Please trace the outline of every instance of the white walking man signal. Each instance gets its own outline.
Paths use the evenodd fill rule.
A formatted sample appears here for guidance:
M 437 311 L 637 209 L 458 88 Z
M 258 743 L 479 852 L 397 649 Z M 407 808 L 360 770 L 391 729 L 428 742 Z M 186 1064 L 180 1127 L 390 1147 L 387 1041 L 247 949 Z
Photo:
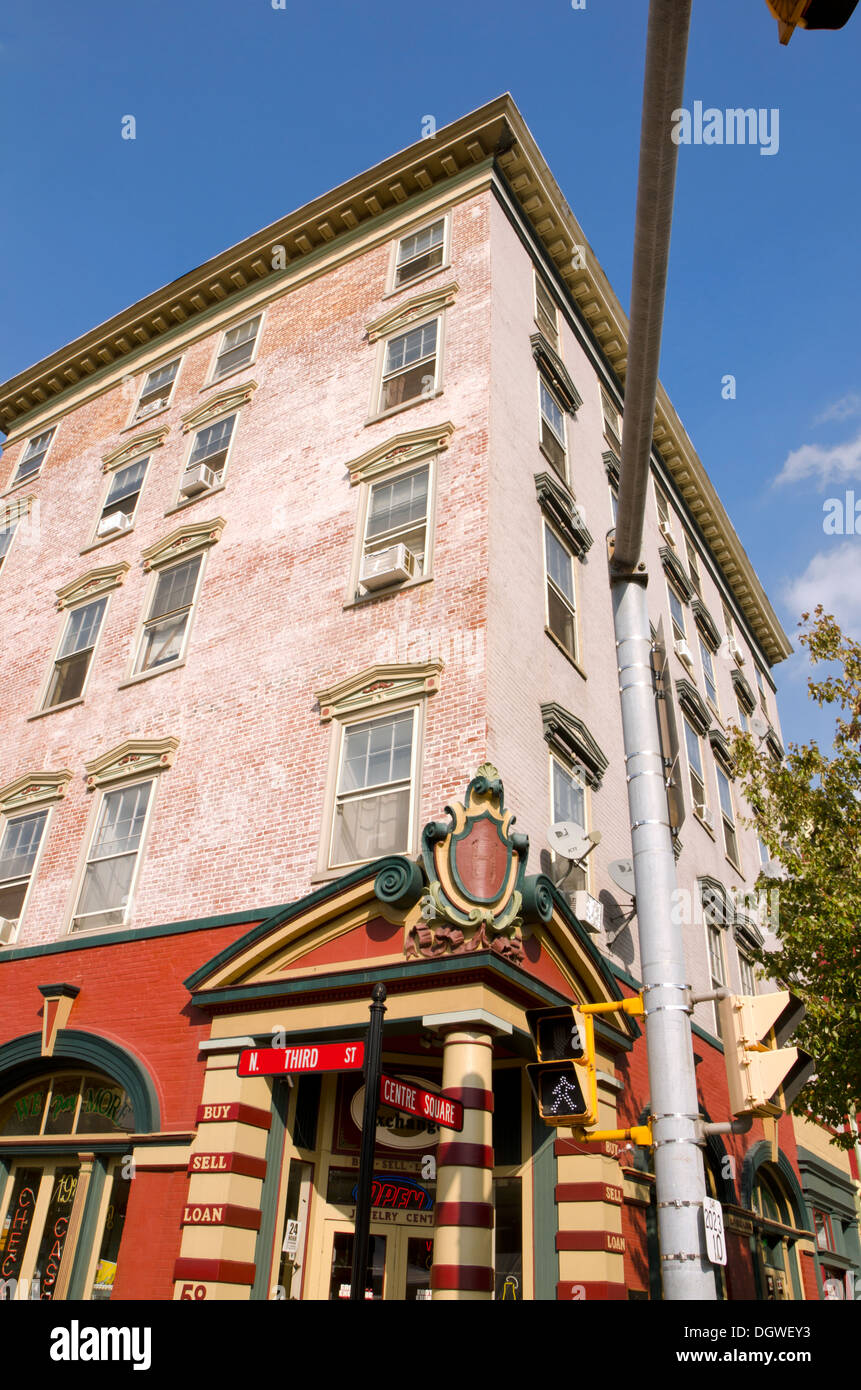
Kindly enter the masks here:
M 552 1114 L 579 1114 L 583 1109 L 583 1098 L 576 1083 L 567 1076 L 562 1075 L 551 1092 L 551 1103 L 547 1111 Z

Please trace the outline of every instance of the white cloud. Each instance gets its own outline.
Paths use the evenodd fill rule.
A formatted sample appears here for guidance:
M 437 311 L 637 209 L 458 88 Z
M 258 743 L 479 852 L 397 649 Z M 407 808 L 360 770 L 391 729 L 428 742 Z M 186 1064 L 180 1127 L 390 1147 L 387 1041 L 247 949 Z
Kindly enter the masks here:
M 861 482 L 861 431 L 855 438 L 844 443 L 829 447 L 817 445 L 805 445 L 789 454 L 780 472 L 774 481 L 775 486 L 787 483 L 796 483 L 813 476 L 821 488 L 831 481 L 850 481 L 856 478 Z
M 851 392 L 831 403 L 815 420 L 816 424 L 832 421 L 843 421 L 861 413 L 861 393 Z
M 818 604 L 822 604 L 826 612 L 834 614 L 844 633 L 857 638 L 861 637 L 861 538 L 854 540 L 843 540 L 813 556 L 804 572 L 784 586 L 783 598 L 791 613 L 797 620 L 803 612 L 812 612 Z

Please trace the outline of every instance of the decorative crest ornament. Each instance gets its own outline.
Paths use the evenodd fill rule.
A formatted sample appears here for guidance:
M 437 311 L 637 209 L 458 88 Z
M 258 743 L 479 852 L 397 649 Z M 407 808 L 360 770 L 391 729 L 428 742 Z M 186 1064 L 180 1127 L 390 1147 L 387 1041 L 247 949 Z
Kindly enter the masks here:
M 549 883 L 541 878 L 525 879 L 529 837 L 510 831 L 515 819 L 504 807 L 503 786 L 495 767 L 485 762 L 467 787 L 464 802 L 445 807 L 450 821 L 431 821 L 422 833 L 422 856 L 428 887 L 421 900 L 422 921 L 411 928 L 406 945 L 406 957 L 429 958 L 490 950 L 518 964 L 523 959 L 522 928 L 525 919 L 549 920 L 552 908 Z

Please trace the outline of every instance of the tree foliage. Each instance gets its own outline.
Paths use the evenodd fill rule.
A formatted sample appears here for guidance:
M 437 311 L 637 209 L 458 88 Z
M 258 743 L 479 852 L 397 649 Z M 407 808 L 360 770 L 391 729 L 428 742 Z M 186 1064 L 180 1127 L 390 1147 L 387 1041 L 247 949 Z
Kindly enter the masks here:
M 800 1094 L 794 1108 L 799 1113 L 810 1111 L 834 1127 L 845 1126 L 850 1106 L 861 1103 L 861 794 L 861 644 L 843 635 L 836 621 L 819 606 L 813 615 L 802 614 L 800 641 L 813 665 L 827 668 L 808 680 L 809 695 L 819 706 L 836 706 L 835 736 L 830 754 L 814 743 L 790 746 L 782 762 L 777 761 L 764 740 L 738 732 L 732 747 L 738 777 L 753 814 L 748 823 L 755 826 L 771 857 L 782 867 L 780 875 L 762 873 L 756 888 L 777 891 L 779 941 L 767 941 L 756 957 L 765 975 L 790 989 L 806 1003 L 807 1015 L 792 1040 L 816 1058 L 817 1076 Z M 848 1149 L 853 1138 L 846 1128 L 834 1142 Z

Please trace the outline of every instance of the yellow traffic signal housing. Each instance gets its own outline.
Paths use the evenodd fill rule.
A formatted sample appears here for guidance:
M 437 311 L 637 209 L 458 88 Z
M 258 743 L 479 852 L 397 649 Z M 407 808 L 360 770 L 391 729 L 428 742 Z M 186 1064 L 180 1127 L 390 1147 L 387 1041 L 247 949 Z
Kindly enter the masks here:
M 767 7 L 778 23 L 780 44 L 788 44 L 796 26 L 812 30 L 835 30 L 843 27 L 848 22 L 859 0 L 766 0 Z
M 813 1059 L 801 1049 L 782 1046 L 799 1024 L 805 1012 L 804 1004 L 787 990 L 758 996 L 733 996 L 719 1000 L 719 1012 L 724 1042 L 731 1111 L 735 1115 L 777 1116 L 787 1111 L 797 1095 L 816 1070 Z
M 526 1010 L 526 1018 L 535 1043 L 538 1062 L 527 1065 L 527 1074 L 537 1102 L 540 1116 L 548 1125 L 594 1127 L 598 1119 L 593 1018 L 567 1005 L 561 1005 L 542 1009 Z

